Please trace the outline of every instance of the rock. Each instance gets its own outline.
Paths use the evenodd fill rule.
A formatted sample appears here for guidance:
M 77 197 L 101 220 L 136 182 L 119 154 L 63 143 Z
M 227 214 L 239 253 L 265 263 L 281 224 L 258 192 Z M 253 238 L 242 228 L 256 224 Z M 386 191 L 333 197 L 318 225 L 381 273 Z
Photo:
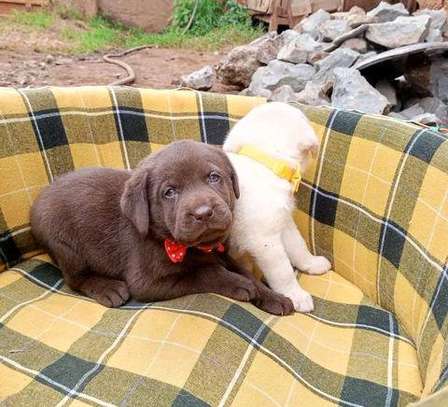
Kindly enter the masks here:
M 297 101 L 297 96 L 289 85 L 282 85 L 276 89 L 272 92 L 270 98 L 269 96 L 269 101 L 274 101 L 288 103 Z
M 319 33 L 319 27 L 325 22 L 331 20 L 331 15 L 326 10 L 320 9 L 308 17 L 304 19 L 295 26 L 293 30 L 303 33 L 309 33 L 314 36 Z
M 162 0 L 153 0 L 149 1 L 135 0 L 97 0 L 98 7 L 103 15 L 114 20 L 116 20 L 124 24 L 124 26 L 139 27 L 148 32 L 160 32 L 168 26 L 172 20 L 174 3 L 172 1 Z M 73 0 L 69 2 L 72 6 Z M 83 4 L 87 0 L 82 0 Z
M 181 82 L 182 86 L 189 87 L 198 90 L 208 90 L 212 88 L 216 78 L 215 70 L 210 64 L 188 75 L 181 76 Z
M 319 50 L 323 47 L 319 42 L 315 41 L 311 35 L 306 33 L 298 35 L 298 37 L 281 48 L 278 54 L 278 59 L 283 61 L 295 63 L 303 63 L 307 62 L 308 56 L 312 53 Z
M 258 60 L 258 51 L 256 48 L 245 45 L 244 46 L 240 46 L 233 49 L 227 54 L 218 66 L 218 75 L 225 84 L 240 86 L 244 88 L 248 87 L 254 74 L 261 64 Z
M 46 56 L 45 59 L 45 63 L 47 64 L 51 64 L 53 63 L 55 59 L 53 55 L 50 54 Z
M 263 97 L 268 99 L 271 97 L 272 93 L 272 91 L 267 89 L 260 88 L 256 88 L 252 89 L 250 88 L 248 88 L 244 90 L 246 91 L 244 94 L 244 95 L 249 96 L 254 96 Z
M 406 68 L 405 77 L 408 82 L 420 95 L 425 96 L 431 95 L 438 98 L 444 103 L 448 103 L 448 59 L 443 57 L 434 57 L 430 59 L 420 58 L 416 57 L 414 60 L 410 59 L 408 61 L 409 64 Z
M 290 42 L 293 41 L 301 35 L 300 33 L 294 30 L 289 29 L 284 31 L 277 37 L 277 41 L 279 42 L 280 47 L 284 46 Z
M 436 30 L 440 30 L 442 32 L 446 32 L 448 27 L 447 20 L 447 15 L 446 11 L 442 10 L 423 9 L 417 11 L 412 15 L 417 16 L 426 15 L 430 16 L 431 21 L 430 24 L 430 29 Z
M 281 46 L 281 42 L 279 41 L 277 33 L 273 31 L 264 35 L 247 45 L 256 49 L 256 56 L 259 62 L 263 64 L 268 64 L 272 60 L 276 59 L 278 53 Z
M 353 6 L 347 14 L 346 18 L 345 18 L 349 24 L 351 28 L 355 28 L 363 24 L 370 23 L 371 21 L 371 17 L 366 14 L 365 10 L 360 7 L 356 6 Z
M 412 119 L 412 118 L 425 113 L 422 107 L 417 103 L 410 107 L 398 113 L 406 119 Z
M 313 79 L 313 83 L 320 84 L 323 88 L 325 93 L 330 89 L 333 83 L 333 71 L 336 67 L 340 67 L 349 68 L 355 63 L 359 56 L 359 53 L 350 49 L 346 48 L 339 48 L 334 51 L 327 57 L 317 62 L 315 65 L 318 71 Z
M 308 105 L 319 106 L 323 106 L 330 105 L 330 102 L 320 86 L 309 81 L 306 85 L 304 90 L 296 94 L 297 100 L 298 102 L 303 103 Z
M 376 51 L 369 51 L 364 54 L 361 54 L 356 62 L 356 65 L 360 64 L 361 62 L 366 60 L 367 59 L 374 57 L 376 55 L 378 55 Z
M 434 42 L 442 42 L 444 39 L 443 35 L 441 30 L 437 29 L 429 29 L 429 32 L 425 40 L 425 42 L 429 42 L 427 43 Z
M 348 48 L 360 53 L 363 54 L 367 52 L 367 43 L 364 39 L 360 38 L 351 38 L 353 39 L 349 39 L 342 43 L 341 48 Z
M 406 120 L 406 118 L 402 115 L 400 113 L 394 112 L 389 112 L 387 116 L 397 119 L 402 120 Z
M 398 103 L 397 93 L 395 88 L 389 81 L 385 80 L 380 80 L 380 81 L 376 83 L 375 87 L 382 95 L 386 97 L 389 102 L 390 106 L 396 106 Z
M 396 48 L 407 45 L 415 44 L 424 41 L 429 31 L 430 17 L 425 15 L 415 17 L 399 17 L 392 22 L 372 24 L 368 27 L 366 34 L 366 38 L 373 43 L 389 48 Z
M 259 95 L 261 89 L 266 89 L 271 91 L 283 85 L 290 85 L 294 92 L 296 92 L 303 90 L 307 82 L 310 81 L 315 73 L 315 69 L 311 65 L 303 64 L 294 65 L 290 63 L 274 60 L 269 63 L 266 67 L 260 67 L 255 73 L 249 87 L 249 91 Z
M 380 93 L 368 83 L 366 79 L 361 76 L 360 72 L 355 69 L 345 68 L 336 68 L 334 71 L 334 84 L 332 96 L 332 106 L 339 108 L 357 110 L 367 113 L 376 114 L 382 114 L 388 109 L 389 105 L 387 98 Z
M 412 118 L 411 120 L 414 122 L 429 126 L 446 124 L 446 121 L 441 120 L 437 115 L 430 113 L 423 113 Z
M 55 61 L 56 66 L 57 65 L 68 65 L 72 63 L 74 61 L 70 58 L 60 58 Z
M 442 121 L 445 123 L 448 123 L 448 106 L 443 103 L 440 99 L 433 97 L 428 97 L 420 100 L 418 104 L 423 110 L 426 113 L 431 113 L 438 117 Z
M 345 20 L 328 20 L 321 24 L 319 28 L 319 31 L 322 36 L 323 40 L 328 41 L 332 41 L 343 34 L 351 30 L 349 23 Z
M 397 17 L 401 17 L 401 16 L 405 17 L 409 16 L 409 13 L 401 2 L 393 5 L 385 2 L 381 2 L 378 6 L 367 13 L 367 16 L 371 18 L 372 22 L 378 23 L 389 22 L 394 21 Z
M 307 62 L 313 65 L 317 62 L 325 58 L 330 55 L 328 52 L 320 51 L 315 51 L 317 52 L 312 52 L 308 55 Z

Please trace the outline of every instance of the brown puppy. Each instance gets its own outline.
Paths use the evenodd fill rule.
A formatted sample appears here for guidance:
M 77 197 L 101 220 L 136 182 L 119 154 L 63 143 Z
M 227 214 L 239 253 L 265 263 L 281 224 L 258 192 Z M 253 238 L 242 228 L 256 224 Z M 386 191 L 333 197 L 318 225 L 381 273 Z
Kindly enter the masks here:
M 217 251 L 221 250 L 233 220 L 232 213 L 235 199 L 239 197 L 238 180 L 231 164 L 221 149 L 194 141 L 178 141 L 144 159 L 134 171 L 100 168 L 85 169 L 64 175 L 42 191 L 31 209 L 31 223 L 34 236 L 46 248 L 61 270 L 68 285 L 106 306 L 113 307 L 123 305 L 131 296 L 140 301 L 166 300 L 189 294 L 211 292 L 221 294 L 242 301 L 252 301 L 265 310 L 279 315 L 293 312 L 292 304 L 288 299 L 273 292 L 239 267 L 229 264 L 227 269 L 224 255 L 219 257 Z

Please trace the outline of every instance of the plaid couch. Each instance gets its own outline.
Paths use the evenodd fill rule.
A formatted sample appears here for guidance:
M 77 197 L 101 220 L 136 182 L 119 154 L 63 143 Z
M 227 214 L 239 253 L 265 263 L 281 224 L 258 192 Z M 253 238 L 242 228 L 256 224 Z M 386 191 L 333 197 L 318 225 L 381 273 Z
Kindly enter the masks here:
M 321 139 L 320 156 L 304 176 L 298 195 L 296 222 L 314 252 L 329 257 L 335 270 L 323 276 L 299 275 L 301 284 L 314 295 L 316 310 L 311 314 L 274 317 L 250 305 L 214 295 L 195 295 L 164 302 L 143 304 L 131 302 L 119 309 L 107 309 L 65 287 L 59 271 L 34 243 L 29 228 L 29 208 L 41 188 L 63 173 L 86 166 L 133 167 L 146 155 L 175 139 L 190 138 L 220 145 L 232 124 L 264 99 L 182 91 L 159 91 L 130 88 L 87 87 L 83 88 L 0 89 L 0 398 L 5 406 L 87 405 L 204 406 L 345 406 L 448 405 L 447 313 L 448 309 L 448 136 L 394 120 L 331 109 L 299 106 L 307 115 Z

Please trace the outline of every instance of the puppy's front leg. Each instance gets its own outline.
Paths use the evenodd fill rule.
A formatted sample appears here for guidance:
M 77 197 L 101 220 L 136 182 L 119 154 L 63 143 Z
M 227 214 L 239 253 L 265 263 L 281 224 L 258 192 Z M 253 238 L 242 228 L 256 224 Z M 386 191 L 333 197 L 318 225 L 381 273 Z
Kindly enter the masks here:
M 281 236 L 277 236 L 258 243 L 260 244 L 251 250 L 269 285 L 273 290 L 291 299 L 296 311 L 303 312 L 311 312 L 314 308 L 313 301 L 311 295 L 300 287 L 293 268 L 292 267 L 287 254 L 283 246 Z
M 257 294 L 257 290 L 252 281 L 245 277 L 232 272 L 217 264 L 199 266 L 195 270 L 169 274 L 162 276 L 154 281 L 149 282 L 142 277 L 141 279 L 134 279 L 128 282 L 131 294 L 136 299 L 142 301 L 155 301 L 172 299 L 187 295 L 203 293 L 216 293 L 240 301 L 248 302 L 254 299 Z
M 313 256 L 309 251 L 305 242 L 293 220 L 294 219 L 290 219 L 287 226 L 283 231 L 282 236 L 282 240 L 291 263 L 295 267 L 300 270 L 309 274 L 316 275 L 322 274 L 327 272 L 331 269 L 331 264 L 324 256 Z

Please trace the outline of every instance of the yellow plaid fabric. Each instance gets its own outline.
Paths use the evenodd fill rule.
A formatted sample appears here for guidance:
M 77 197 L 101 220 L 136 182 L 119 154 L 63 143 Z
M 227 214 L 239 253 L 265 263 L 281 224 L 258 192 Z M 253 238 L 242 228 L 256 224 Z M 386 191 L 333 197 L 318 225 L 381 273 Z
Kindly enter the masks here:
M 248 304 L 239 303 L 217 295 L 197 295 L 164 302 L 146 304 L 131 302 L 118 309 L 107 309 L 67 289 L 59 271 L 35 245 L 30 232 L 28 215 L 31 203 L 41 188 L 62 173 L 87 166 L 131 168 L 143 157 L 168 142 L 185 137 L 220 145 L 232 124 L 264 99 L 181 91 L 157 91 L 131 88 L 89 87 L 26 90 L 0 89 L 0 263 L 0 400 L 9 406 L 73 405 L 218 406 L 304 406 L 339 405 L 348 406 L 445 405 L 448 401 L 448 353 L 446 348 L 448 299 L 447 261 L 448 215 L 448 146 L 446 136 L 386 118 L 330 109 L 299 106 L 309 117 L 322 142 L 318 159 L 304 176 L 297 196 L 296 222 L 314 252 L 328 256 L 333 262 L 335 270 L 322 277 L 300 275 L 300 283 L 315 297 L 316 311 L 311 314 L 274 317 Z

